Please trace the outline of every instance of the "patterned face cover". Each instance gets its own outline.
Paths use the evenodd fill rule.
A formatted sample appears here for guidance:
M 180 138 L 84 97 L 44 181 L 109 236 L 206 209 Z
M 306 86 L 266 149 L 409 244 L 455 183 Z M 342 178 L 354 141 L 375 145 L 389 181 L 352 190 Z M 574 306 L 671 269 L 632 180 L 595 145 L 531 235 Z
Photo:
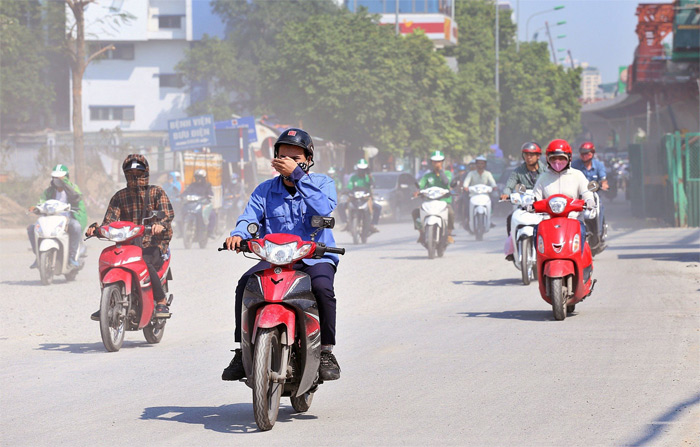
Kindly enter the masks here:
M 559 172 L 560 172 L 567 167 L 569 161 L 565 160 L 552 160 L 551 162 L 550 160 L 550 165 L 554 171 Z
M 133 170 L 129 170 L 125 172 L 125 176 L 127 181 L 127 188 L 132 189 L 137 189 L 140 187 L 144 187 L 148 186 L 148 177 L 145 171 Z

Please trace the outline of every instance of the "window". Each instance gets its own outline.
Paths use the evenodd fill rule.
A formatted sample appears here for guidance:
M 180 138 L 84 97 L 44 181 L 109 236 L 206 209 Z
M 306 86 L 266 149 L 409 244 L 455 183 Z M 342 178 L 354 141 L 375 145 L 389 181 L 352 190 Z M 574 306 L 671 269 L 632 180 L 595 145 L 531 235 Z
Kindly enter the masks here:
M 90 121 L 105 121 L 109 120 L 128 121 L 134 121 L 135 112 L 134 112 L 135 106 L 90 106 Z
M 176 15 L 178 16 L 168 16 L 164 15 L 158 17 L 159 23 L 159 29 L 181 29 L 181 20 L 182 16 Z
M 112 43 L 114 50 L 108 50 L 99 56 L 98 59 L 125 60 L 134 60 L 134 44 L 128 43 Z M 97 43 L 91 43 L 89 47 L 91 54 L 109 45 L 109 42 L 101 42 Z
M 181 88 L 185 85 L 181 75 L 177 74 L 159 74 L 159 84 L 160 88 L 168 87 L 173 88 Z

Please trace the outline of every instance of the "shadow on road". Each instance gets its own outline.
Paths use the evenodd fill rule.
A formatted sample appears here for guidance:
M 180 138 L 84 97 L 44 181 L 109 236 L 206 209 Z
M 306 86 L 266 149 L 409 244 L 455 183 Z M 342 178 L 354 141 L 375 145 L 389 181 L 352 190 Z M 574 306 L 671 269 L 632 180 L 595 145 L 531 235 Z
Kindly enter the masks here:
M 490 312 L 460 312 L 457 314 L 465 317 L 476 318 L 486 318 L 503 319 L 529 321 L 547 321 L 554 320 L 551 310 L 544 311 L 521 310 L 523 311 L 512 311 Z M 573 313 L 566 318 L 575 316 L 577 314 Z
M 51 351 L 66 352 L 76 354 L 82 354 L 100 352 L 107 352 L 102 342 L 97 342 L 95 343 L 42 343 L 37 350 Z M 133 348 L 152 347 L 152 345 L 145 342 L 134 342 L 124 341 L 121 350 Z
M 247 433 L 259 431 L 253 417 L 253 407 L 251 403 L 238 403 L 216 407 L 188 407 L 174 406 L 152 407 L 144 409 L 141 420 L 158 420 L 201 425 L 206 429 L 224 433 Z M 277 423 L 281 423 L 299 420 L 317 419 L 317 417 L 309 414 L 295 412 L 291 406 L 281 406 L 278 414 Z
M 11 281 L 7 280 L 9 281 L 4 281 L 0 282 L 0 284 L 4 285 L 21 286 L 42 286 L 42 284 L 40 280 L 23 280 Z M 59 281 L 57 284 L 63 283 Z M 67 283 L 67 280 L 63 282 Z
M 490 280 L 462 280 L 452 281 L 453 284 L 460 285 L 492 286 L 517 285 L 522 285 L 522 280 L 517 278 L 502 278 L 504 279 Z
M 645 433 L 638 438 L 626 445 L 632 446 L 636 447 L 640 446 L 651 445 L 659 441 L 658 437 L 668 430 L 667 424 L 671 423 L 681 415 L 690 407 L 700 404 L 700 392 L 685 401 L 681 402 L 658 417 L 659 418 L 647 425 Z
M 669 252 L 667 253 L 654 253 L 632 254 L 622 254 L 618 255 L 618 259 L 641 259 L 646 258 L 658 261 L 694 262 L 700 262 L 700 253 L 696 252 Z

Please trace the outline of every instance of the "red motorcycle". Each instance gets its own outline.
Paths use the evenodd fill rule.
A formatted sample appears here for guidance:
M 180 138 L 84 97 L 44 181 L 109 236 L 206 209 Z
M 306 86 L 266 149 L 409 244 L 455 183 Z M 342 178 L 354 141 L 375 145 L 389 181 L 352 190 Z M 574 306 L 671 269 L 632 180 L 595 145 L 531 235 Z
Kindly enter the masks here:
M 159 343 L 162 339 L 167 318 L 155 318 L 155 303 L 147 266 L 142 257 L 141 236 L 147 231 L 151 232 L 151 227 L 126 221 L 117 221 L 105 226 L 98 227 L 92 236 L 104 240 L 108 240 L 117 243 L 104 249 L 99 258 L 99 270 L 100 284 L 102 289 L 99 318 L 102 341 L 107 351 L 116 352 L 121 348 L 126 330 L 133 331 L 142 329 L 147 342 L 152 344 Z M 172 279 L 170 267 L 170 251 L 158 272 L 158 276 L 166 293 L 168 292 L 168 280 Z M 154 211 L 151 217 L 164 218 L 163 211 Z M 167 304 L 171 304 L 174 296 L 170 295 Z
M 567 313 L 573 312 L 576 304 L 591 294 L 596 281 L 591 279 L 593 269 L 591 251 L 589 245 L 586 241 L 585 228 L 581 221 L 568 217 L 569 213 L 583 211 L 585 205 L 583 200 L 571 198 L 561 194 L 555 194 L 546 199 L 535 202 L 533 206 L 535 212 L 549 214 L 550 218 L 542 221 L 537 227 L 534 237 L 537 249 L 537 274 L 541 296 L 548 303 L 552 305 L 555 320 L 565 320 Z
M 319 377 L 319 368 L 321 351 L 319 314 L 309 275 L 293 268 L 295 263 L 306 258 L 320 258 L 326 253 L 344 254 L 346 249 L 330 247 L 314 242 L 314 237 L 322 228 L 334 228 L 334 218 L 314 216 L 311 224 L 316 230 L 311 236 L 311 241 L 303 241 L 299 236 L 281 233 L 269 234 L 260 239 L 256 238 L 259 226 L 252 222 L 248 227 L 248 232 L 254 237 L 240 242 L 240 252 L 253 253 L 261 259 L 270 263 L 271 267 L 251 275 L 243 295 L 241 347 L 247 385 L 253 389 L 254 418 L 261 431 L 269 430 L 274 426 L 278 413 L 281 396 L 289 396 L 293 407 L 298 413 L 309 410 L 315 390 L 322 381 Z

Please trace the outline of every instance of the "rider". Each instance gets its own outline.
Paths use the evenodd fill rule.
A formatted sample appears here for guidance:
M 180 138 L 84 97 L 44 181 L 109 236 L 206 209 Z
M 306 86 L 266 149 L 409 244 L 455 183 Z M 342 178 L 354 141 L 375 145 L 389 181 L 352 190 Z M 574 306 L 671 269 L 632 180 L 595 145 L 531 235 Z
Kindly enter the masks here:
M 171 223 L 174 217 L 174 211 L 167 195 L 161 187 L 154 185 L 149 185 L 149 167 L 148 162 L 144 156 L 139 154 L 129 154 L 121 165 L 127 181 L 127 187 L 117 192 L 111 199 L 101 225 L 104 226 L 116 221 L 128 221 L 139 225 L 153 210 L 165 212 L 165 217 L 161 219 L 154 218 L 150 220 L 152 227 L 151 234 L 143 234 L 142 245 L 143 250 L 142 257 L 147 266 L 154 297 L 157 303 L 156 308 L 156 316 L 163 318 L 170 316 L 166 298 L 161 282 L 153 278 L 158 278 L 157 272 L 163 265 L 163 256 L 168 254 L 169 250 L 168 246 L 172 236 Z M 92 236 L 98 225 L 94 223 L 87 229 L 86 236 Z M 91 315 L 92 320 L 99 321 L 99 310 Z
M 449 190 L 452 179 L 452 171 L 443 171 L 443 163 L 445 159 L 445 155 L 442 151 L 436 150 L 431 154 L 430 158 L 432 165 L 432 170 L 424 174 L 419 181 L 419 191 L 429 187 L 436 186 Z M 448 233 L 447 240 L 450 244 L 454 242 L 452 234 L 454 227 L 454 210 L 451 205 L 452 201 L 451 195 L 441 199 L 441 200 L 447 203 L 448 215 Z M 425 241 L 425 234 L 423 229 L 419 222 L 420 216 L 420 209 L 414 209 L 412 213 L 414 223 L 419 232 L 419 236 L 416 242 L 423 244 Z M 413 195 L 417 196 L 418 192 Z
M 167 182 L 163 185 L 163 189 L 164 189 L 169 198 L 176 199 L 178 198 L 181 192 L 180 173 L 176 171 L 173 171 L 168 174 Z
M 85 204 L 80 189 L 69 180 L 69 170 L 64 164 L 57 164 L 53 169 L 51 173 L 51 181 L 47 189 L 45 189 L 39 199 L 39 203 L 54 199 L 71 205 L 71 215 L 68 223 L 69 245 L 69 262 L 72 267 L 80 267 L 77 258 L 81 234 L 87 223 L 87 217 Z M 35 228 L 35 224 L 32 224 L 27 227 L 28 236 L 34 253 L 36 253 Z M 29 268 L 37 268 L 37 259 Z M 33 212 L 36 208 L 36 206 L 29 207 L 29 212 Z
M 599 160 L 594 158 L 596 150 L 594 144 L 588 141 L 581 144 L 579 151 L 580 158 L 572 161 L 571 166 L 572 168 L 580 170 L 585 175 L 589 182 L 591 181 L 595 181 L 599 183 L 602 190 L 608 190 L 609 186 L 606 174 L 606 169 L 604 163 Z
M 540 200 L 545 199 L 554 194 L 563 194 L 572 198 L 582 197 L 586 203 L 588 207 L 593 207 L 595 204 L 592 192 L 588 191 L 588 181 L 581 171 L 575 169 L 571 169 L 572 150 L 568 142 L 562 139 L 555 139 L 550 142 L 546 149 L 546 156 L 549 169 L 541 174 L 538 178 L 533 189 L 536 200 Z
M 252 237 L 246 228 L 251 222 L 260 225 L 260 236 L 275 233 L 289 233 L 299 236 L 304 240 L 309 240 L 316 229 L 311 226 L 311 218 L 315 215 L 329 216 L 336 206 L 337 200 L 335 185 L 332 179 L 326 175 L 307 172 L 313 164 L 314 150 L 313 141 L 308 133 L 298 128 L 291 128 L 283 132 L 276 141 L 272 166 L 280 175 L 258 185 L 252 194 L 246 208 L 224 244 L 229 250 L 239 250 L 241 240 Z M 322 380 L 334 380 L 340 378 L 340 368 L 332 350 L 335 344 L 336 302 L 333 284 L 339 258 L 334 254 L 326 254 L 320 259 L 305 259 L 295 265 L 295 269 L 301 270 L 310 276 L 312 290 L 318 305 L 321 329 L 321 354 L 319 372 Z M 243 295 L 248 279 L 255 273 L 271 266 L 267 261 L 261 261 L 245 273 L 239 281 L 235 294 L 235 342 L 241 342 L 241 315 Z M 222 373 L 222 380 L 238 380 L 245 377 L 241 350 L 236 348 L 234 357 Z M 324 229 L 315 240 L 335 247 L 335 241 L 331 229 Z
M 207 172 L 203 169 L 199 169 L 194 172 L 194 181 L 187 187 L 183 193 L 183 196 L 194 195 L 208 198 L 210 201 L 214 196 L 211 184 L 206 180 Z M 217 222 L 217 212 L 212 208 L 211 211 L 207 231 L 210 238 L 214 238 L 215 230 Z
M 346 188 L 351 193 L 357 190 L 364 190 L 371 193 L 371 186 L 375 185 L 369 170 L 369 163 L 364 159 L 360 159 L 355 166 L 355 171 L 348 180 Z M 382 207 L 374 201 L 370 195 L 370 199 L 372 208 L 372 219 L 370 231 L 374 233 L 379 231 L 376 227 L 380 218 Z
M 521 148 L 522 158 L 525 161 L 512 172 L 501 195 L 501 200 L 508 200 L 516 185 L 521 184 L 528 190 L 532 190 L 539 175 L 545 171 L 546 166 L 539 160 L 542 153 L 541 147 L 535 142 L 527 142 Z M 507 235 L 510 235 L 512 212 L 507 216 Z
M 465 202 L 467 205 L 467 209 L 469 209 L 469 186 L 482 185 L 490 186 L 495 189 L 497 186 L 496 182 L 491 172 L 486 170 L 487 164 L 487 159 L 482 155 L 475 158 L 475 169 L 468 173 L 463 183 L 463 189 L 466 194 Z M 469 217 L 467 212 L 465 223 L 468 231 L 472 231 L 469 228 Z M 494 224 L 492 221 L 491 225 L 493 228 Z

